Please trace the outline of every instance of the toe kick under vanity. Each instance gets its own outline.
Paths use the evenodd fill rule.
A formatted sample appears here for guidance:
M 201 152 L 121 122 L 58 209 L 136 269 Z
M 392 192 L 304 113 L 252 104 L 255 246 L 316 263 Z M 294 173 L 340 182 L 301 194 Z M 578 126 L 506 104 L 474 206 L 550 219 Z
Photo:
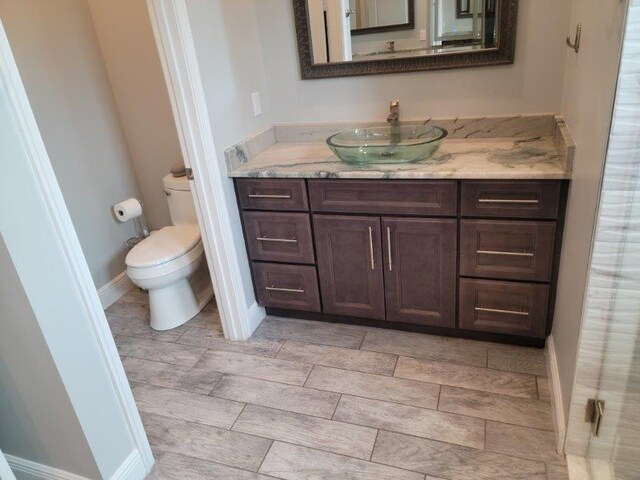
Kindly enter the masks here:
M 543 346 L 552 325 L 565 210 L 574 146 L 563 122 L 556 118 L 546 135 L 491 138 L 451 138 L 444 140 L 437 154 L 425 161 L 412 164 L 358 167 L 339 161 L 321 141 L 274 142 L 277 137 L 291 137 L 291 133 L 267 132 L 227 151 L 229 174 L 234 180 L 256 296 L 270 315 L 355 323 L 538 346 Z

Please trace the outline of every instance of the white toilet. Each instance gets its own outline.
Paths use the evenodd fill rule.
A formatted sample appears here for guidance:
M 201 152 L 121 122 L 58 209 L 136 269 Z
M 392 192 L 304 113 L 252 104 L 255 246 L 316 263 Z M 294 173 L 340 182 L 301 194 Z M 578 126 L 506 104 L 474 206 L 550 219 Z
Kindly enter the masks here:
M 155 232 L 135 246 L 126 257 L 127 273 L 134 284 L 149 292 L 150 317 L 150 326 L 156 330 L 168 330 L 180 326 L 195 316 L 211 300 L 213 293 L 208 271 L 203 253 L 204 252 L 189 183 L 187 177 L 174 177 L 168 174 L 163 180 L 169 208 L 172 225 Z

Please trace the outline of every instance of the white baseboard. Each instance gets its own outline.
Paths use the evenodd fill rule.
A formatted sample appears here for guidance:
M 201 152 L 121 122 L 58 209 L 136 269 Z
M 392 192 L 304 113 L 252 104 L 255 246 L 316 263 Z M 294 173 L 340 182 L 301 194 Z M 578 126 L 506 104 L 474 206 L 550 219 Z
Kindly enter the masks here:
M 135 286 L 129 278 L 125 270 L 99 289 L 98 290 L 98 294 L 104 310 L 110 306 L 118 300 L 125 294 Z
M 564 455 L 564 448 L 566 436 L 566 425 L 563 402 L 557 358 L 553 336 L 549 336 L 546 343 L 547 357 L 547 369 L 549 373 L 550 390 L 552 413 L 557 440 L 557 452 Z
M 137 449 L 132 451 L 129 455 L 117 470 L 110 478 L 110 480 L 143 480 L 148 473 L 138 450 Z
M 607 461 L 573 455 L 566 455 L 567 467 L 570 480 L 616 480 L 615 472 L 612 465 Z
M 26 478 L 36 480 L 89 480 L 89 479 L 69 472 L 11 455 L 6 454 L 5 456 L 9 465 L 19 478 Z M 143 480 L 147 473 L 143 462 L 138 450 L 133 450 L 109 480 Z
M 69 472 L 35 462 L 11 455 L 5 454 L 6 459 L 13 471 L 17 474 L 18 478 L 25 478 L 23 477 L 45 480 L 90 480 L 85 477 L 80 476 Z
M 247 309 L 247 325 L 250 331 L 248 336 L 251 336 L 262 322 L 266 316 L 264 308 L 260 306 L 256 301 Z

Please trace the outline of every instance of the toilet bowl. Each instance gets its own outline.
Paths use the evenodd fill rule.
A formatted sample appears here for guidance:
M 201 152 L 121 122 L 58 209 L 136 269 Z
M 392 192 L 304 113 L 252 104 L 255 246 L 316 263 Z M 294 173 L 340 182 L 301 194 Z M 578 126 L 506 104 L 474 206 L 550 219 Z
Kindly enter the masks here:
M 192 201 L 187 177 L 175 178 L 169 175 L 163 179 L 173 225 L 162 228 L 140 242 L 129 252 L 125 260 L 128 275 L 134 284 L 149 292 L 150 326 L 156 330 L 168 330 L 178 327 L 197 315 L 213 296 L 211 285 L 203 255 L 204 251 Z

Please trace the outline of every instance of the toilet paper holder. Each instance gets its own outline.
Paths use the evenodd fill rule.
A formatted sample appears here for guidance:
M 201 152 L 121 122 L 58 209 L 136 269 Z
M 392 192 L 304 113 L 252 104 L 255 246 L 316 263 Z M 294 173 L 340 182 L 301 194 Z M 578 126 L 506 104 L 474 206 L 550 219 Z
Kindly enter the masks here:
M 144 208 L 141 216 L 133 219 L 137 234 L 133 237 L 129 238 L 126 242 L 126 246 L 130 249 L 142 241 L 150 235 L 149 229 L 144 214 Z
M 123 223 L 133 219 L 136 230 L 136 236 L 128 239 L 124 244 L 130 249 L 139 243 L 150 235 L 148 225 L 145 217 L 144 206 L 143 202 L 135 198 L 131 198 L 113 205 L 113 211 L 117 220 Z

